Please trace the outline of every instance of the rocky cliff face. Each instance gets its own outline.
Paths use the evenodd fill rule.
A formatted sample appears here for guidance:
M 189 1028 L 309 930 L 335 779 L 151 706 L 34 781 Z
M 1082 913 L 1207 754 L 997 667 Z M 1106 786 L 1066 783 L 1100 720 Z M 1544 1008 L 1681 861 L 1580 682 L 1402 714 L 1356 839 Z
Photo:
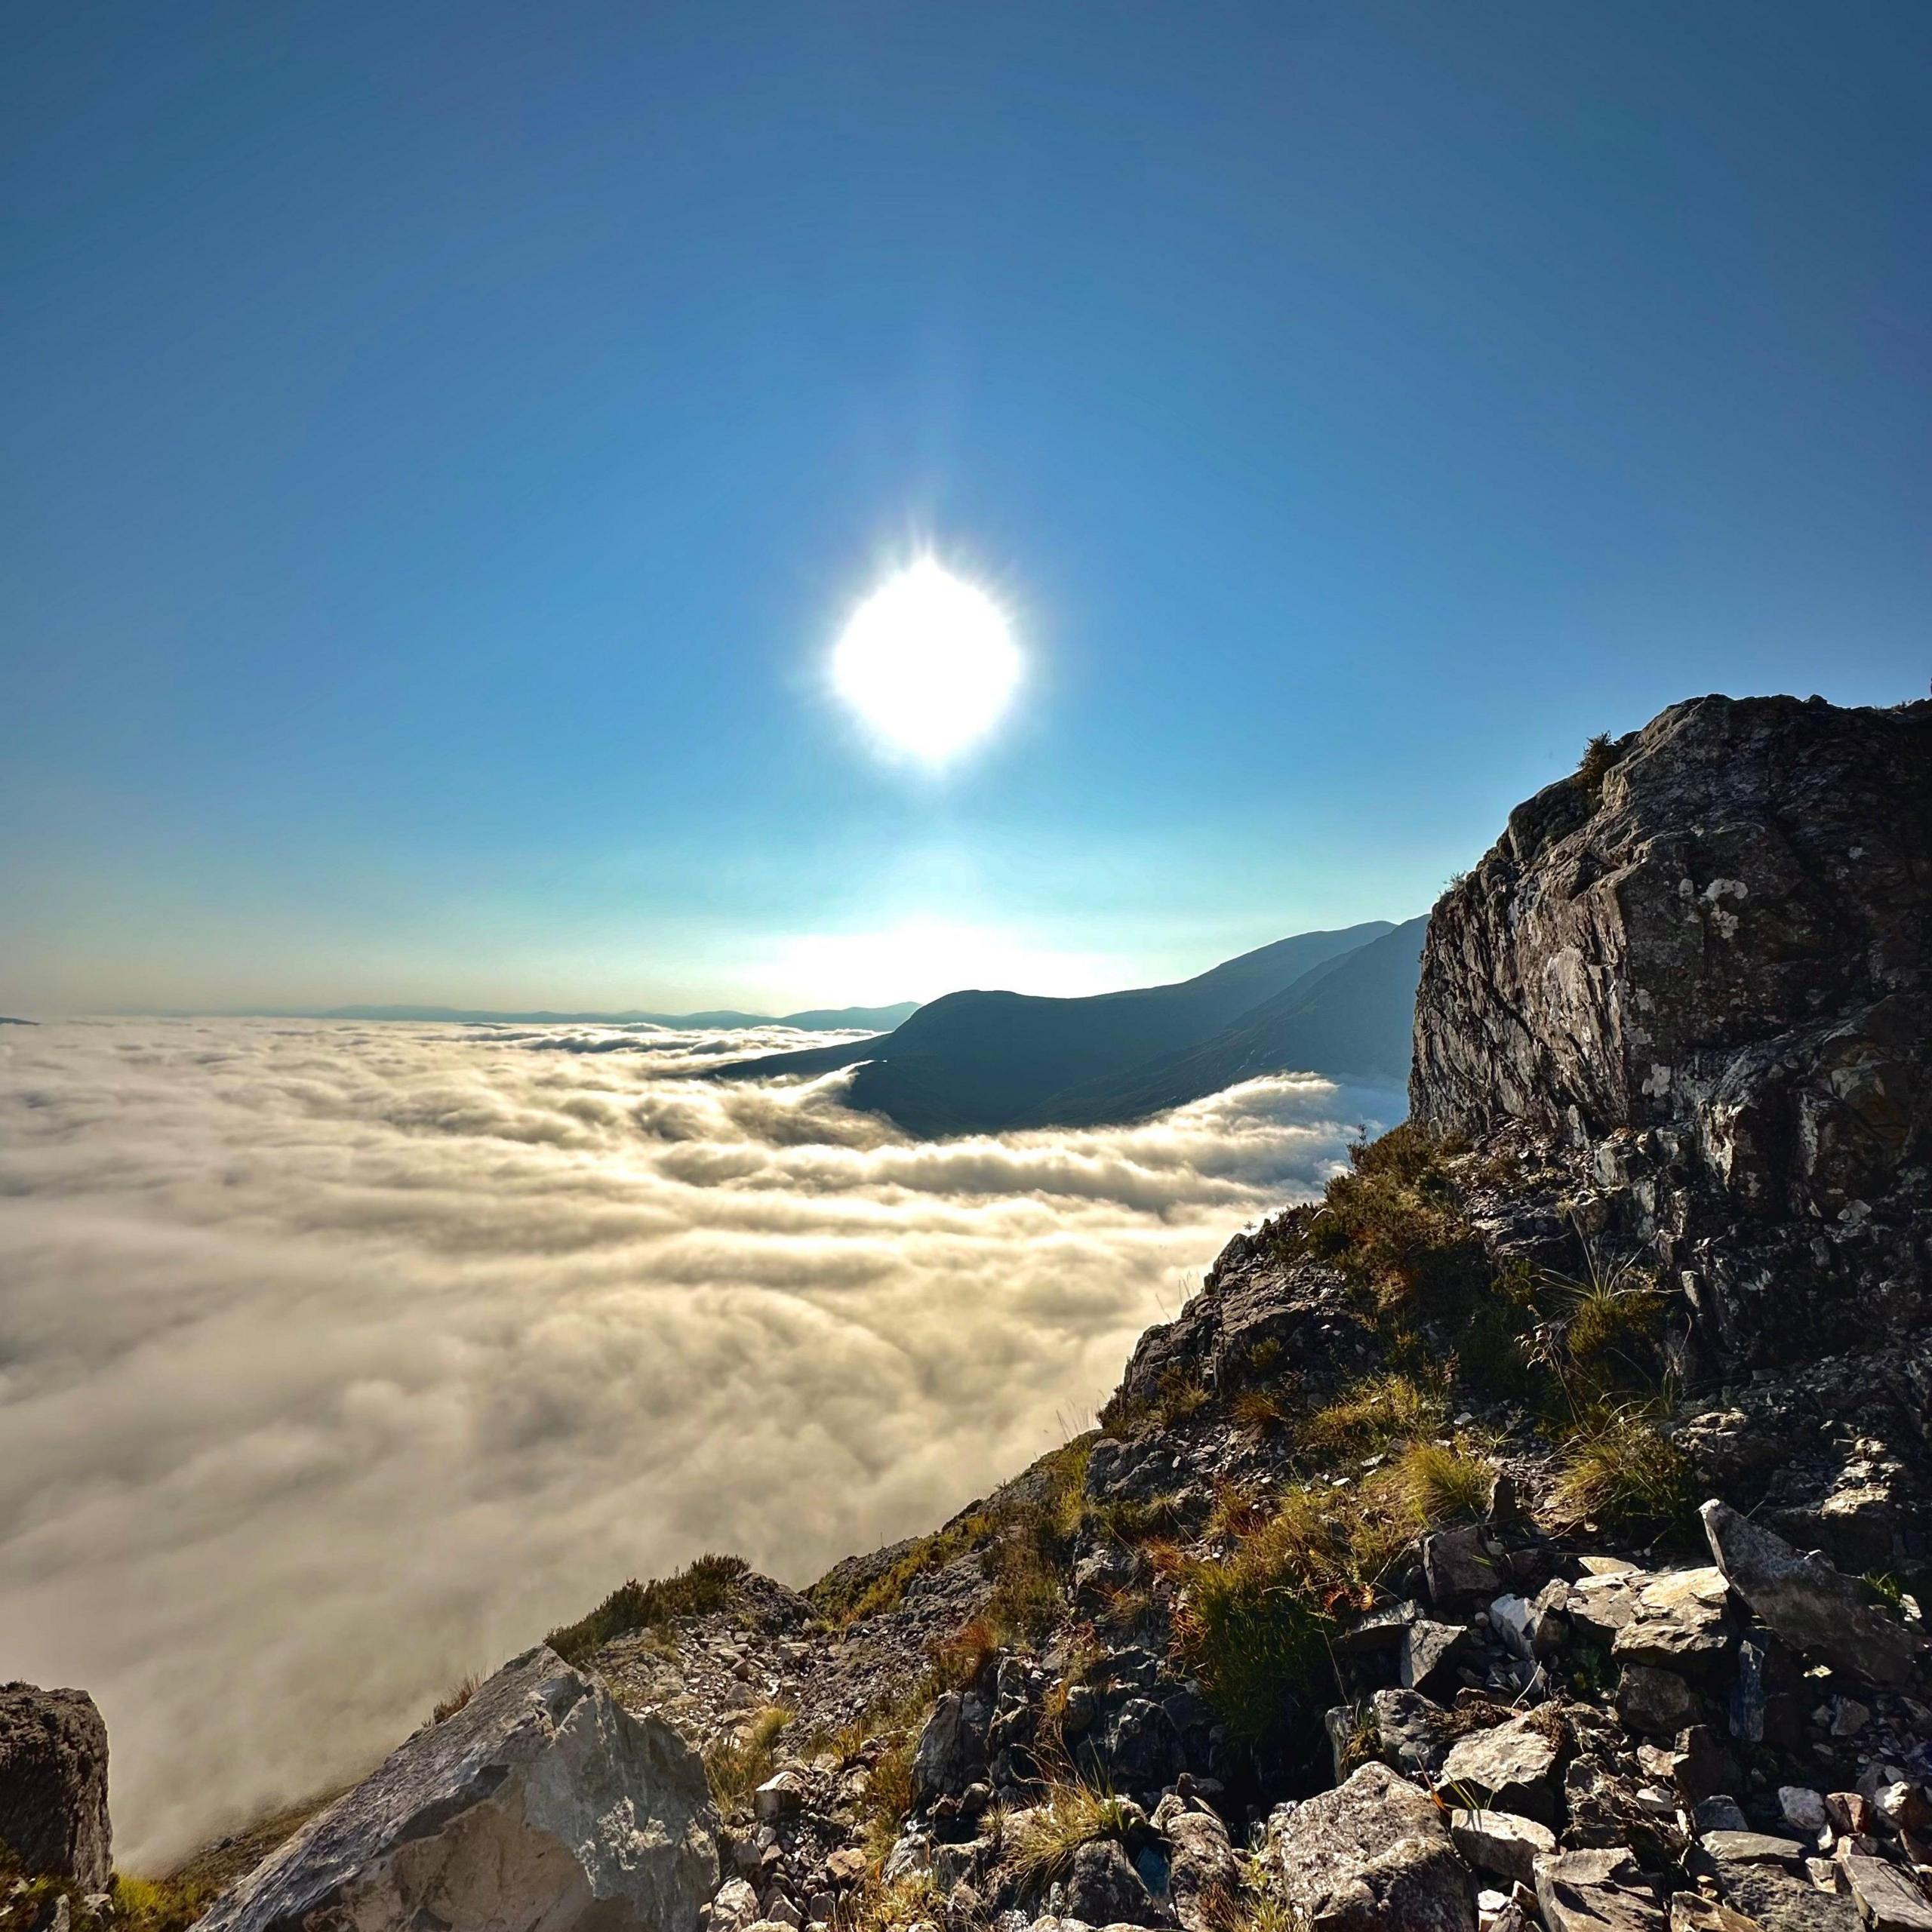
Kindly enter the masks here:
M 1417 1012 L 1411 1106 L 1418 1121 L 1485 1142 L 1515 1135 L 1559 1156 L 1588 1191 L 1594 1223 L 1651 1249 L 1686 1295 L 1709 1363 L 1722 1368 L 1799 1361 L 1827 1343 L 1898 1341 L 1924 1325 L 1932 1270 L 1932 703 L 1869 711 L 1783 698 L 1734 700 L 1712 696 L 1675 706 L 1614 748 L 1604 770 L 1552 786 L 1513 811 L 1503 838 L 1437 907 L 1429 930 Z

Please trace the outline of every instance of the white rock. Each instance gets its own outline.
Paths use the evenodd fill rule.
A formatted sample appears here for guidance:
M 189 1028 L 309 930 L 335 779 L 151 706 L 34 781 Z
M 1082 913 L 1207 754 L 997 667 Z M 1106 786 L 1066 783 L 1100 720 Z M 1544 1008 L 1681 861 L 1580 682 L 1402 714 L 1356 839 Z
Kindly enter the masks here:
M 700 1908 L 718 1887 L 717 1821 L 698 1755 L 666 1724 L 623 1712 L 601 1685 L 540 1645 L 507 1663 L 449 1718 L 417 1732 L 365 1780 L 313 1820 L 220 1899 L 199 1922 L 200 1932 L 281 1932 L 327 1923 L 368 1932 L 396 1932 L 435 1924 L 500 1932 L 694 1932 Z

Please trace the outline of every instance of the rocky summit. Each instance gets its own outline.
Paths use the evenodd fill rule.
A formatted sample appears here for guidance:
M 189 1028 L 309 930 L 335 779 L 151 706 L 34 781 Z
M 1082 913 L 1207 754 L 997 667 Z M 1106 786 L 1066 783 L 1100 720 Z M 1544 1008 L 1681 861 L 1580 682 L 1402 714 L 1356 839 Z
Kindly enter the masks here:
M 1932 1574 L 1932 1189 L 1927 1189 L 1932 712 L 1707 698 L 1676 706 L 1517 810 L 1499 844 L 1435 908 L 1423 952 L 1410 1121 L 1352 1154 L 1323 1195 L 1235 1237 L 1180 1315 L 1143 1337 L 1098 1424 L 930 1534 L 848 1561 L 797 1592 L 722 1556 L 618 1591 L 419 1736 L 211 1907 L 209 1927 L 648 1925 L 663 1932 L 1069 1932 L 1103 1925 L 1268 1932 L 1932 1932 L 1932 1693 L 1922 1594 Z M 51 1881 L 20 1879 L 13 1915 L 50 1912 Z M 61 1910 L 111 1918 L 121 1907 L 59 1892 Z

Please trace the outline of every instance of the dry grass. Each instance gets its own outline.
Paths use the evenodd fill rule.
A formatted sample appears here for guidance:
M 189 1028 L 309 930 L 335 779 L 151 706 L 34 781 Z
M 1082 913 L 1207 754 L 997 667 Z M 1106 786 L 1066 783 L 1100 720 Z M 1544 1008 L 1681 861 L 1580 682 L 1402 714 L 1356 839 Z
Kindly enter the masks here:
M 1395 1465 L 1395 1475 L 1417 1521 L 1425 1527 L 1481 1517 L 1486 1508 L 1494 1472 L 1488 1462 L 1460 1448 L 1428 1441 L 1411 1444 Z
M 1446 1420 L 1446 1407 L 1440 1390 L 1427 1387 L 1413 1376 L 1389 1372 L 1365 1379 L 1309 1418 L 1303 1438 L 1313 1448 L 1359 1451 L 1383 1448 L 1395 1440 L 1436 1433 Z
M 1251 1386 L 1237 1392 L 1229 1406 L 1235 1422 L 1260 1435 L 1286 1426 L 1289 1412 L 1281 1397 L 1273 1391 Z
M 678 1617 L 709 1614 L 724 1607 L 731 1601 L 738 1583 L 749 1567 L 743 1558 L 731 1555 L 707 1553 L 670 1577 L 645 1583 L 629 1580 L 582 1620 L 550 1632 L 546 1641 L 551 1648 L 571 1665 L 583 1666 L 608 1641 L 648 1627 L 666 1626 Z
M 1126 1820 L 1121 1800 L 1109 1790 L 1075 1776 L 1049 1781 L 1043 1801 L 1038 1805 L 1010 1816 L 1004 1848 L 1004 1856 L 1023 1885 L 1044 1886 L 1065 1876 L 1079 1847 L 1102 1838 L 1124 1838 Z
M 432 1723 L 441 1724 L 465 1708 L 479 1687 L 480 1679 L 473 1673 L 466 1675 L 452 1687 L 432 1708 Z
M 742 1809 L 752 1792 L 772 1775 L 776 1764 L 776 1744 L 795 1715 L 789 1707 L 774 1705 L 759 1711 L 736 1738 L 715 1742 L 704 1754 L 704 1766 L 712 1794 L 721 1813 L 729 1817 Z
M 887 1884 L 875 1883 L 865 1888 L 848 1916 L 841 1917 L 841 1932 L 909 1932 L 912 1927 L 935 1923 L 941 1915 L 935 1882 L 929 1872 L 919 1870 Z
M 1557 1491 L 1558 1504 L 1573 1514 L 1618 1529 L 1667 1527 L 1687 1521 L 1694 1507 L 1688 1466 L 1684 1457 L 1642 1411 L 1630 1409 L 1577 1435 L 1567 1447 Z

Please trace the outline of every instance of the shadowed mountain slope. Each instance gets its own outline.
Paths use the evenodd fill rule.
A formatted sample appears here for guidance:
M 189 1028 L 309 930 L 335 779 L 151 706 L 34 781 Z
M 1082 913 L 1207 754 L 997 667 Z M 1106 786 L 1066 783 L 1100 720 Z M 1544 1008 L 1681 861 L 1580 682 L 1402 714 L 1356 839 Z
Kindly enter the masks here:
M 993 1131 L 1022 1121 L 1066 1088 L 1113 1076 L 1203 1042 L 1324 966 L 1389 934 L 1389 922 L 1376 920 L 1340 931 L 1300 934 L 1242 955 L 1183 983 L 1077 998 L 1051 998 L 1006 992 L 968 991 L 948 995 L 926 1005 L 886 1038 L 762 1058 L 718 1069 L 712 1078 L 816 1074 L 864 1061 L 852 1083 L 852 1104 L 886 1115 L 915 1134 Z
M 1178 1053 L 1064 1090 L 1043 1103 L 1020 1124 L 1084 1126 L 1138 1119 L 1220 1091 L 1238 1081 L 1273 1073 L 1306 1071 L 1400 1085 L 1407 1077 L 1412 1054 L 1412 1017 L 1426 915 L 1404 923 L 1370 943 L 1318 967 L 1210 1039 Z

